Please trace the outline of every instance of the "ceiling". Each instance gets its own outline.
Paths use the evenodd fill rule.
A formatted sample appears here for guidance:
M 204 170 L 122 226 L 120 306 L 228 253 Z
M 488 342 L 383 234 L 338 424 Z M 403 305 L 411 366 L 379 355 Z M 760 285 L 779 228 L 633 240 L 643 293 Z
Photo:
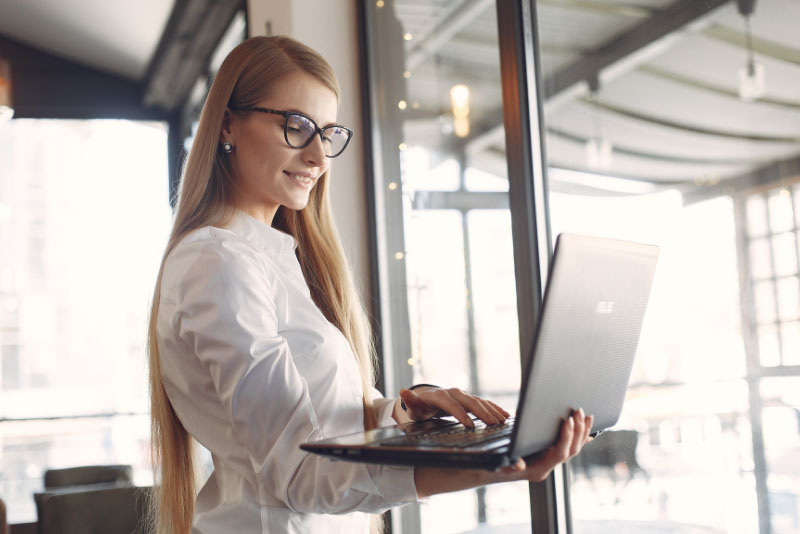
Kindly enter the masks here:
M 115 74 L 131 80 L 140 81 L 145 77 L 149 63 L 155 52 L 176 0 L 148 0 L 137 2 L 93 0 L 3 0 L 0 4 L 0 34 L 30 46 L 97 69 Z
M 714 186 L 718 194 L 726 180 L 750 180 L 777 162 L 790 162 L 780 168 L 797 174 L 800 151 L 800 5 L 797 0 L 757 0 L 750 18 L 754 55 L 766 72 L 767 94 L 749 103 L 738 98 L 739 70 L 746 62 L 745 23 L 735 0 L 538 0 L 537 11 L 548 158 L 551 168 L 603 174 L 654 187 L 684 185 L 691 188 Z M 476 126 L 465 141 L 471 164 L 501 175 L 505 172 L 496 18 L 493 0 L 396 0 L 395 13 L 405 32 L 413 36 L 406 44 L 409 98 L 416 110 L 405 124 L 405 136 L 435 146 L 438 125 L 450 112 L 446 89 L 454 83 L 466 83 L 471 89 L 470 116 Z M 594 137 L 610 142 L 612 158 L 591 162 L 587 154 L 587 142 Z M 556 182 L 565 174 L 551 173 L 551 184 L 565 188 L 568 184 Z M 592 185 L 581 190 L 592 194 Z

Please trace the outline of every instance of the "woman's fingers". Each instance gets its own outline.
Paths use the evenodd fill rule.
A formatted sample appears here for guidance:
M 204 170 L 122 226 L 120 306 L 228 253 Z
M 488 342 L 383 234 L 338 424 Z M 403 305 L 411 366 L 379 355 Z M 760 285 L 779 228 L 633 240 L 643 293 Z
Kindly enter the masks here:
M 471 429 L 474 425 L 467 412 L 471 413 L 488 425 L 500 424 L 508 417 L 508 413 L 494 403 L 469 394 L 457 388 L 444 389 L 436 388 L 420 390 L 401 390 L 401 397 L 406 406 L 410 417 L 416 420 L 422 420 L 433 416 L 441 410 L 446 412 L 453 416 L 460 422 Z
M 474 425 L 465 408 L 449 394 L 449 390 L 439 389 L 428 389 L 419 391 L 405 390 L 401 391 L 401 397 L 406 405 L 409 416 L 415 420 L 423 420 L 431 417 L 442 410 L 450 414 L 467 427 L 473 427 Z
M 506 418 L 510 417 L 510 413 L 492 401 L 486 400 L 486 402 L 490 404 L 492 406 L 498 411 Z
M 591 436 L 591 430 L 593 426 L 594 420 L 594 415 L 589 415 L 586 419 L 586 427 L 585 432 L 582 443 L 584 445 L 593 439 Z
M 533 457 L 528 459 L 526 471 L 524 475 L 528 480 L 539 481 L 545 480 L 555 467 L 577 455 L 585 443 L 591 440 L 589 436 L 594 419 L 593 416 L 586 416 L 581 409 L 574 412 L 562 422 L 557 443 L 545 451 Z M 518 465 L 507 468 L 509 473 L 516 472 Z
M 581 408 L 573 413 L 571 418 L 573 421 L 573 438 L 572 438 L 569 450 L 569 457 L 571 458 L 577 455 L 580 451 L 584 443 L 585 432 L 586 428 L 586 417 L 582 408 Z
M 460 405 L 472 413 L 488 425 L 498 424 L 506 420 L 499 413 L 495 411 L 493 407 L 484 400 L 478 397 L 470 395 L 458 389 L 446 390 Z

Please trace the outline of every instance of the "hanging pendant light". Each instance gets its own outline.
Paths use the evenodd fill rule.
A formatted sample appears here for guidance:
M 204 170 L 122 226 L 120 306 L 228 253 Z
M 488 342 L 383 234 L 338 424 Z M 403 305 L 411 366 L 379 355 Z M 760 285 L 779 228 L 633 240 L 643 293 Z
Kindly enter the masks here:
M 586 160 L 587 166 L 590 170 L 601 171 L 608 171 L 612 167 L 613 159 L 613 145 L 610 140 L 603 135 L 601 118 L 598 113 L 594 104 L 600 84 L 595 83 L 590 90 L 590 100 L 592 104 L 591 118 L 592 120 L 592 134 L 585 144 Z
M 470 95 L 469 88 L 465 85 L 459 84 L 452 87 L 450 91 L 451 103 L 454 120 L 453 126 L 455 135 L 461 138 L 467 137 L 470 131 L 469 116 L 470 111 L 469 106 Z
M 766 94 L 766 82 L 765 73 L 763 65 L 755 60 L 752 42 L 752 36 L 750 24 L 750 20 L 753 12 L 755 3 L 754 0 L 739 0 L 737 3 L 739 10 L 745 21 L 745 38 L 746 62 L 744 66 L 739 69 L 739 96 L 742 101 L 751 102 L 760 98 Z

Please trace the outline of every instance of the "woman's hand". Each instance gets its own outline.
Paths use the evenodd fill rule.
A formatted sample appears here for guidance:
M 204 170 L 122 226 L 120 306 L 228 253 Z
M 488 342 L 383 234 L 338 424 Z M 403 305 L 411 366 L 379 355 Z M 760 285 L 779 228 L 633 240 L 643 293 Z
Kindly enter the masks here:
M 488 425 L 503 423 L 509 417 L 509 413 L 493 402 L 467 393 L 457 388 L 446 388 L 425 387 L 412 390 L 404 389 L 400 391 L 400 396 L 406 407 L 405 414 L 410 420 L 419 421 L 429 419 L 443 412 L 453 416 L 460 422 L 470 428 L 475 427 L 469 415 L 471 413 Z M 400 420 L 396 415 L 395 419 Z
M 555 467 L 579 454 L 585 444 L 593 439 L 589 436 L 593 422 L 593 416 L 586 416 L 581 408 L 562 422 L 558 442 L 551 447 L 524 460 L 520 459 L 515 465 L 493 472 L 480 469 L 464 469 L 421 467 L 415 468 L 414 475 L 418 497 L 423 498 L 436 494 L 467 489 L 493 483 L 523 480 L 538 482 L 545 480 Z
M 511 476 L 513 480 L 525 480 L 540 482 L 546 479 L 555 467 L 579 454 L 585 444 L 592 440 L 590 434 L 594 418 L 592 415 L 586 416 L 581 408 L 573 412 L 571 416 L 562 422 L 559 439 L 555 445 L 537 454 L 525 459 L 520 459 L 512 466 L 500 469 L 499 474 Z

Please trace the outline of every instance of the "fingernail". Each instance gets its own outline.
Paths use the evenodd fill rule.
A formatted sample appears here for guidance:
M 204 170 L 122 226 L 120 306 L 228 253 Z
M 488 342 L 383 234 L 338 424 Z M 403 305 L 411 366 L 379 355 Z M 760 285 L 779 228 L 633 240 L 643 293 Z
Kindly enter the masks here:
M 585 413 L 582 407 L 580 408 L 579 409 L 579 414 L 581 418 L 583 418 L 585 417 Z

